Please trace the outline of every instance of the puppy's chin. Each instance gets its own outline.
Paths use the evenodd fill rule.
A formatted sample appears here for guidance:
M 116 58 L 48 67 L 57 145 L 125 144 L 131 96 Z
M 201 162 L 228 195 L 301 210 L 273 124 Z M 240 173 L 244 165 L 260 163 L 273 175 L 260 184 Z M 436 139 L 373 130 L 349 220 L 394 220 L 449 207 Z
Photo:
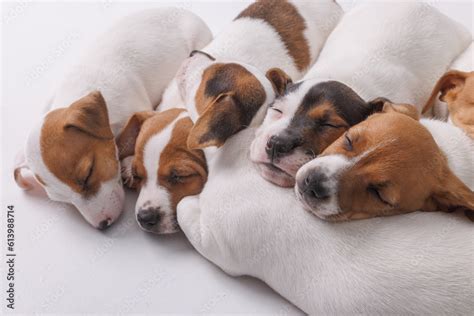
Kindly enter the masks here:
M 278 186 L 285 187 L 293 187 L 295 184 L 295 178 L 291 175 L 282 170 L 275 166 L 269 163 L 258 163 L 257 165 L 259 169 L 261 176 L 266 180 Z

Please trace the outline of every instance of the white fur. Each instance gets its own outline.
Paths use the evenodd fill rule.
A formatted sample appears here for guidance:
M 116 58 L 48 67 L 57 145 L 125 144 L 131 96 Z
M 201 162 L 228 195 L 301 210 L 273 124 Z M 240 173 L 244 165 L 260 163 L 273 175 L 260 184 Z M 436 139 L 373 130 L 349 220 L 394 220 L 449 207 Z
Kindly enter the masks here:
M 471 42 L 471 45 L 461 54 L 457 57 L 453 63 L 449 68 L 449 70 L 458 70 L 462 71 L 469 72 L 474 70 L 474 42 Z M 443 102 L 437 99 L 433 107 L 432 111 L 433 112 L 429 114 L 440 120 L 448 121 L 451 125 L 452 123 L 449 117 L 449 111 L 446 103 Z
M 200 49 L 211 40 L 211 32 L 200 18 L 188 11 L 175 8 L 162 8 L 143 11 L 121 19 L 109 30 L 101 35 L 83 55 L 77 64 L 68 73 L 56 88 L 49 105 L 51 110 L 69 105 L 94 90 L 100 90 L 106 101 L 112 131 L 116 136 L 132 114 L 139 111 L 152 110 L 159 102 L 166 87 L 176 73 L 181 63 L 193 49 Z M 74 204 L 89 223 L 96 227 L 102 220 L 110 218 L 114 220 L 120 215 L 123 205 L 123 189 L 120 184 L 120 168 L 111 182 L 102 183 L 98 194 L 94 198 L 86 199 L 55 177 L 46 167 L 39 149 L 41 123 L 33 129 L 28 138 L 25 156 L 31 170 L 46 182 L 46 192 L 51 199 Z
M 314 159 L 301 167 L 296 175 L 296 180 L 295 193 L 297 197 L 308 209 L 312 210 L 313 208 L 304 198 L 300 193 L 298 185 L 299 181 L 308 176 L 308 173 L 316 169 L 325 175 L 328 180 L 325 184 L 325 186 L 328 190 L 329 198 L 326 200 L 318 203 L 318 208 L 313 212 L 319 217 L 324 218 L 328 216 L 337 214 L 340 212 L 340 208 L 337 197 L 338 187 L 338 180 L 339 176 L 343 171 L 352 166 L 359 160 L 359 156 L 349 159 L 342 155 L 331 155 Z
M 474 139 L 470 138 L 462 129 L 456 126 L 437 120 L 421 119 L 420 122 L 429 130 L 437 144 L 448 159 L 448 164 L 450 168 L 455 174 L 458 177 L 472 190 L 474 190 Z
M 407 215 L 336 224 L 324 222 L 302 209 L 291 190 L 274 186 L 260 177 L 249 159 L 249 146 L 255 133 L 254 129 L 246 129 L 230 139 L 217 151 L 209 168 L 209 180 L 200 196 L 187 197 L 178 204 L 178 219 L 180 226 L 195 248 L 204 256 L 231 275 L 249 275 L 261 279 L 283 296 L 307 313 L 324 315 L 385 314 L 469 314 L 474 310 L 472 265 L 474 249 L 472 224 L 464 219 L 458 219 L 451 214 L 433 213 L 414 213 Z M 421 14 L 405 13 L 410 19 L 388 23 L 381 15 L 389 12 L 400 13 L 398 5 L 388 9 L 375 12 L 369 7 L 354 10 L 349 17 L 354 23 L 343 22 L 335 34 L 348 35 L 329 41 L 324 59 L 331 59 L 331 52 L 336 60 L 326 72 L 338 78 L 358 71 L 350 65 L 360 66 L 366 72 L 378 67 L 382 68 L 381 82 L 359 80 L 356 85 L 356 91 L 367 97 L 384 93 L 398 102 L 398 95 L 413 96 L 408 101 L 426 98 L 433 83 L 442 71 L 442 64 L 448 64 L 449 56 L 462 49 L 468 35 L 455 24 L 435 10 L 425 8 L 424 4 L 410 7 Z M 411 39 L 422 48 L 423 54 L 415 50 L 404 52 L 402 46 L 391 54 L 385 54 L 383 60 L 394 58 L 400 53 L 413 54 L 414 72 L 423 69 L 424 76 L 436 61 L 440 63 L 426 79 L 416 79 L 428 84 L 420 85 L 421 96 L 416 97 L 402 81 L 412 82 L 413 74 L 402 71 L 406 76 L 399 77 L 397 70 L 374 62 L 360 62 L 356 58 L 369 58 L 373 53 L 367 43 L 360 42 L 358 34 L 363 31 L 372 32 L 381 40 L 388 40 L 398 26 Z M 442 50 L 433 50 L 430 41 L 440 42 Z M 362 56 L 356 53 L 354 58 L 347 56 L 352 50 L 361 51 Z M 370 25 L 366 31 L 363 25 Z

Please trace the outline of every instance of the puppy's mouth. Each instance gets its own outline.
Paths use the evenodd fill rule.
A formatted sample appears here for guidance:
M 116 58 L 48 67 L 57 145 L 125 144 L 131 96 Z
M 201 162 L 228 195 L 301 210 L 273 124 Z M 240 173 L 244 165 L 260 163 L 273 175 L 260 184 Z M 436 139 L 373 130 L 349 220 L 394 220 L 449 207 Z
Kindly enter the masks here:
M 142 225 L 140 222 L 138 223 L 141 229 L 149 233 L 160 235 L 164 235 L 176 233 L 181 231 L 181 230 L 176 220 L 173 220 L 167 223 L 158 223 L 155 225 Z
M 266 180 L 276 185 L 283 187 L 293 187 L 295 184 L 295 178 L 291 175 L 282 169 L 281 169 L 273 164 L 269 163 L 258 163 L 259 170 L 262 177 Z

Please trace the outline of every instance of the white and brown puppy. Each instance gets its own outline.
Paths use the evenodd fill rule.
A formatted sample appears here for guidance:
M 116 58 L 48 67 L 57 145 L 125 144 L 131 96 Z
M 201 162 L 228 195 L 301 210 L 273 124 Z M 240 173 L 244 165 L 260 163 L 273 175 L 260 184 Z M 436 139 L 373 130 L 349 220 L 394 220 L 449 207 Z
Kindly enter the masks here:
M 461 129 L 445 122 L 423 119 L 418 121 L 417 108 L 407 105 L 395 105 L 386 101 L 382 113 L 374 114 L 365 121 L 351 128 L 342 136 L 325 150 L 319 157 L 304 165 L 296 175 L 296 194 L 306 208 L 322 219 L 332 221 L 340 221 L 392 215 L 418 211 L 449 211 L 461 208 L 474 213 L 474 140 L 469 138 Z
M 201 48 L 211 40 L 211 32 L 200 18 L 185 10 L 174 8 L 165 8 L 143 11 L 121 19 L 109 30 L 100 36 L 75 67 L 71 69 L 57 88 L 48 105 L 50 109 L 29 134 L 25 149 L 15 167 L 14 176 L 19 186 L 26 190 L 41 185 L 52 200 L 73 204 L 92 226 L 102 229 L 113 223 L 122 212 L 124 196 L 121 180 L 117 148 L 114 139 L 131 115 L 138 111 L 151 110 L 159 103 L 164 90 L 175 74 L 181 63 L 192 50 Z M 24 168 L 30 169 L 35 177 L 28 177 L 21 173 Z
M 289 77 L 281 71 L 271 69 L 278 66 L 295 79 L 299 79 L 315 60 L 327 37 L 339 20 L 343 10 L 333 0 L 311 1 L 261 0 L 251 5 L 238 15 L 236 19 L 207 46 L 201 52 L 195 52 L 182 66 L 176 77 L 176 87 L 172 87 L 184 102 L 195 124 L 187 141 L 190 148 L 203 148 L 213 146 L 219 147 L 230 137 L 246 127 L 260 125 L 268 105 L 274 98 L 275 94 L 280 94 Z
M 293 186 L 295 173 L 302 165 L 320 153 L 350 127 L 358 123 L 377 110 L 377 103 L 367 102 L 379 96 L 414 104 L 421 105 L 428 99 L 431 88 L 450 63 L 469 43 L 470 35 L 467 30 L 427 4 L 420 3 L 374 4 L 358 6 L 345 15 L 327 41 L 318 60 L 301 82 L 289 86 L 286 92 L 272 104 L 251 148 L 251 158 L 259 167 L 264 178 L 280 186 L 289 187 Z
M 207 165 L 203 152 L 199 150 L 190 150 L 187 146 L 187 139 L 193 124 L 187 113 L 184 109 L 170 109 L 159 113 L 151 111 L 135 113 L 129 120 L 117 140 L 122 166 L 122 173 L 125 185 L 140 192 L 135 209 L 136 218 L 140 226 L 147 231 L 160 234 L 164 234 L 177 232 L 179 228 L 176 217 L 176 207 L 183 197 L 200 193 L 207 179 Z

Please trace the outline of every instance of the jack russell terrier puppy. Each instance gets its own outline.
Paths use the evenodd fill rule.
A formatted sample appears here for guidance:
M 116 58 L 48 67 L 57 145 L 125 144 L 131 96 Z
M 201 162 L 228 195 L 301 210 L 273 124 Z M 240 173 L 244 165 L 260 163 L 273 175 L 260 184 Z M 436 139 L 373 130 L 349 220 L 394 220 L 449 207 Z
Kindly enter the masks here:
M 279 76 L 280 72 L 271 70 L 274 65 L 280 66 L 297 77 L 314 61 L 325 39 L 337 22 L 342 11 L 332 0 L 315 3 L 303 2 L 272 1 L 262 0 L 251 5 L 239 15 L 229 28 L 212 41 L 203 51 L 194 52 L 165 92 L 159 111 L 175 106 L 188 106 L 195 119 L 197 115 L 201 115 L 193 127 L 186 113 L 170 109 L 162 114 L 131 119 L 125 131 L 131 128 L 135 133 L 122 133 L 117 144 L 130 143 L 136 150 L 125 151 L 123 157 L 130 156 L 123 161 L 125 178 L 135 178 L 132 183 L 140 182 L 141 189 L 136 208 L 137 221 L 145 230 L 157 233 L 170 233 L 178 230 L 176 223 L 176 205 L 183 197 L 200 193 L 207 179 L 206 160 L 200 147 L 219 146 L 235 133 L 261 119 L 266 108 L 265 103 L 272 99 L 285 79 Z M 187 139 L 188 150 L 182 142 L 185 135 Z M 292 31 L 288 32 L 287 26 L 292 26 Z
M 463 80 L 461 77 L 458 81 L 454 76 L 448 76 L 448 72 L 438 82 L 435 87 L 429 100 L 425 105 L 422 112 L 424 116 L 433 117 L 439 120 L 447 121 L 452 123 L 452 118 L 449 117 L 449 105 L 446 104 L 447 100 L 443 101 L 444 97 L 444 92 L 454 89 L 456 91 L 454 87 L 461 88 L 460 84 Z M 457 71 L 469 72 L 474 71 L 474 42 L 471 42 L 471 45 L 453 62 L 448 71 Z M 437 96 L 441 91 L 441 94 L 438 100 Z
M 173 233 L 179 231 L 176 215 L 176 207 L 182 197 L 199 194 L 207 181 L 207 165 L 203 152 L 199 150 L 192 150 L 187 148 L 187 139 L 193 124 L 187 113 L 184 109 L 170 109 L 159 113 L 152 111 L 138 112 L 131 117 L 118 137 L 117 141 L 122 167 L 122 175 L 125 184 L 130 188 L 139 190 L 139 196 L 136 205 L 135 212 L 137 221 L 142 229 L 151 232 L 161 234 Z
M 319 220 L 301 207 L 292 190 L 275 186 L 262 178 L 249 158 L 250 145 L 255 135 L 255 128 L 246 128 L 227 140 L 208 161 L 209 174 L 207 183 L 199 196 L 185 197 L 178 205 L 178 220 L 180 227 L 195 248 L 205 257 L 231 275 L 249 275 L 260 279 L 306 313 L 326 315 L 383 314 L 467 314 L 474 308 L 471 270 L 459 268 L 472 265 L 472 224 L 443 213 L 413 213 L 409 215 L 388 217 L 381 221 L 377 218 L 364 221 L 334 224 Z M 437 30 L 426 32 L 426 41 L 436 39 L 461 46 L 456 40 L 457 24 L 446 22 L 446 17 L 435 10 L 428 9 L 423 5 L 412 4 L 413 10 L 421 10 L 423 20 L 410 14 L 403 21 L 409 27 L 426 29 L 424 19 Z M 386 11 L 398 11 L 398 4 L 379 11 L 368 19 L 365 13 L 370 7 L 362 6 L 353 10 L 361 15 L 354 25 L 346 25 L 353 31 L 366 22 L 371 25 L 370 32 L 391 29 L 384 23 Z M 360 37 L 351 33 L 349 38 L 340 40 L 340 50 L 348 52 L 347 47 L 357 48 L 359 44 L 349 45 L 351 37 Z M 428 96 L 431 87 L 422 87 Z M 420 35 L 420 42 L 424 43 L 425 35 Z M 438 50 L 438 54 L 445 55 L 445 50 Z M 430 53 L 429 58 L 439 59 Z M 436 73 L 444 71 L 436 68 Z M 441 44 L 445 49 L 449 45 Z
M 452 70 L 445 73 L 439 80 L 434 88 L 430 98 L 423 109 L 423 114 L 434 106 L 439 104 L 435 102 L 439 94 L 439 100 L 447 103 L 447 106 L 449 115 L 448 122 L 457 126 L 464 130 L 471 138 L 474 138 L 474 74 L 473 56 L 473 43 L 470 47 L 459 59 L 456 64 L 460 66 L 454 69 L 461 69 L 467 71 Z
M 122 212 L 124 197 L 117 150 L 114 138 L 132 114 L 138 111 L 151 110 L 158 104 L 165 89 L 190 51 L 201 48 L 211 40 L 211 32 L 200 18 L 188 11 L 174 8 L 165 8 L 143 11 L 122 19 L 100 37 L 59 85 L 48 105 L 50 109 L 29 134 L 23 154 L 19 157 L 14 172 L 15 180 L 20 187 L 27 190 L 41 185 L 50 199 L 74 205 L 89 223 L 96 228 L 104 229 L 114 222 Z M 23 168 L 30 169 L 34 176 L 28 178 L 21 173 Z
M 188 146 L 192 149 L 200 149 L 212 146 L 220 146 L 230 137 L 246 127 L 260 124 L 266 111 L 267 104 L 272 101 L 275 95 L 283 92 L 281 88 L 285 85 L 288 78 L 282 71 L 271 69 L 278 66 L 294 78 L 300 78 L 316 59 L 327 37 L 339 20 L 342 10 L 338 4 L 331 0 L 315 1 L 260 0 L 252 4 L 239 14 L 236 19 L 207 46 L 201 51 L 194 53 L 182 66 L 176 77 L 174 90 L 178 92 L 178 98 L 183 100 L 195 124 L 188 137 Z
M 324 150 L 320 156 L 304 165 L 297 173 L 295 191 L 303 206 L 322 219 L 330 221 L 340 221 L 393 215 L 417 211 L 451 211 L 459 208 L 474 211 L 474 168 L 474 140 L 465 135 L 461 129 L 445 122 L 426 119 L 418 120 L 418 113 L 415 107 L 408 105 L 395 105 L 386 100 L 382 113 L 374 114 L 365 121 L 349 129 L 346 133 Z
M 466 46 L 470 35 L 464 28 L 440 13 L 432 14 L 437 11 L 426 4 L 415 3 L 394 5 L 390 10 L 384 10 L 384 4 L 375 4 L 347 13 L 328 39 L 316 63 L 299 83 L 288 85 L 285 93 L 272 104 L 251 148 L 251 158 L 258 166 L 263 177 L 269 181 L 283 187 L 294 187 L 294 175 L 302 165 L 315 157 L 349 128 L 363 120 L 376 111 L 375 104 L 366 101 L 382 95 L 394 100 L 400 100 L 414 104 L 422 104 L 428 99 L 429 91 L 437 79 L 452 61 Z M 367 20 L 377 21 L 377 25 L 368 22 L 360 23 L 362 15 Z

